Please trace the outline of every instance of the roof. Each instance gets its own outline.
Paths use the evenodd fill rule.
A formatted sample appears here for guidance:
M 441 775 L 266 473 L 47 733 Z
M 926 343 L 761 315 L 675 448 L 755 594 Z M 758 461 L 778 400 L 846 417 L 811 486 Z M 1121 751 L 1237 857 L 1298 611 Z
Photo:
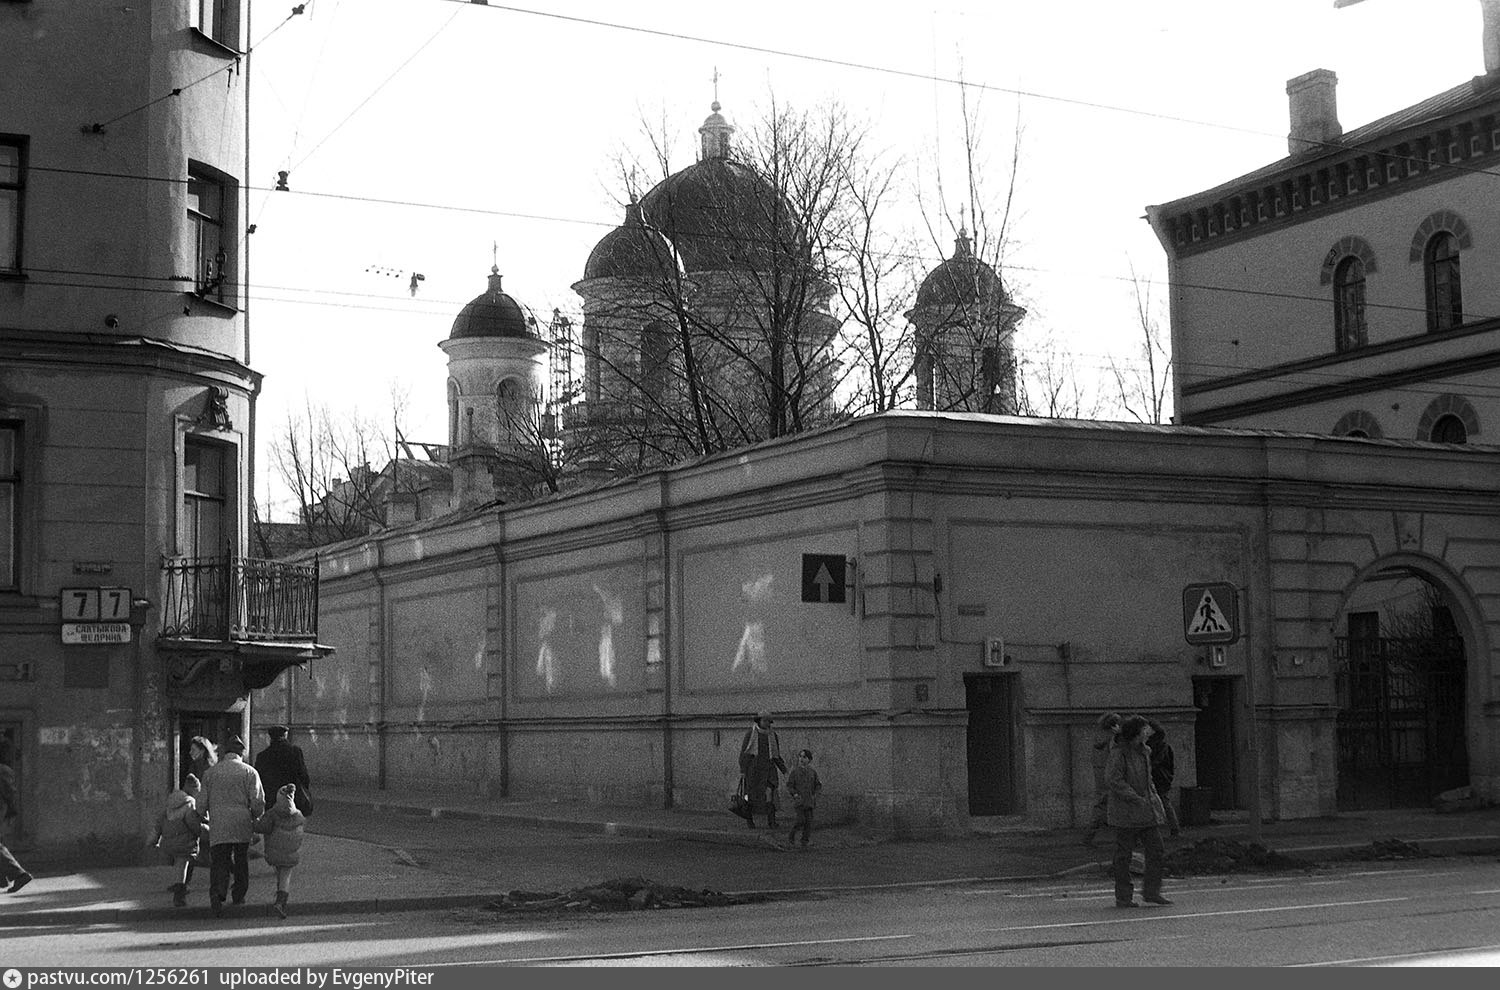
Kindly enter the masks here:
M 456 317 L 448 339 L 479 338 L 506 338 L 539 339 L 533 321 L 529 321 L 519 303 L 501 290 L 501 277 L 496 268 L 492 268 L 488 289 L 465 306 Z
M 918 291 L 915 306 L 921 308 L 932 306 L 943 307 L 960 307 L 977 303 L 1003 303 L 1006 297 L 1001 279 L 992 266 L 973 254 L 967 232 L 960 229 L 952 256 L 941 263 L 925 277 Z
M 673 246 L 661 232 L 645 222 L 640 204 L 633 200 L 627 205 L 624 223 L 607 234 L 594 248 L 585 265 L 584 278 L 622 277 L 649 278 L 675 275 L 679 265 Z
M 1189 195 L 1162 205 L 1161 210 L 1169 211 L 1187 202 L 1215 200 L 1247 186 L 1253 186 L 1295 167 L 1303 168 L 1314 162 L 1343 155 L 1356 150 L 1369 148 L 1412 128 L 1500 101 L 1500 76 L 1479 76 L 1450 89 L 1349 131 L 1313 151 L 1287 156 L 1207 190 Z

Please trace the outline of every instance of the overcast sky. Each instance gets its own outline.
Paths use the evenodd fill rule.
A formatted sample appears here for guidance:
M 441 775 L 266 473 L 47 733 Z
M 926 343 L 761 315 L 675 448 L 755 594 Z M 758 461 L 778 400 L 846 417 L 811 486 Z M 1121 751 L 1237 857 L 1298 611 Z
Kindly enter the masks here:
M 664 119 L 677 133 L 675 169 L 690 165 L 715 86 L 729 120 L 752 120 L 770 97 L 808 108 L 834 99 L 872 127 L 873 145 L 929 175 L 959 151 L 959 77 L 971 84 L 991 189 L 1001 192 L 1017 119 L 1022 132 L 1007 285 L 1029 311 L 1019 344 L 1051 337 L 1073 352 L 1083 375 L 1101 375 L 1112 355 L 1129 361 L 1138 343 L 1129 271 L 1163 279 L 1165 258 L 1143 217 L 1144 209 L 1218 184 L 1286 155 L 1287 79 L 1319 67 L 1338 73 L 1338 114 L 1346 131 L 1483 73 L 1478 0 L 1369 0 L 1336 10 L 1332 0 L 1025 0 L 935 0 L 913 4 L 764 0 L 749 4 L 551 0 L 510 7 L 444 0 L 312 0 L 302 16 L 286 19 L 290 0 L 253 0 L 250 212 L 253 367 L 267 376 L 260 402 L 259 500 L 270 494 L 273 518 L 289 518 L 265 451 L 288 417 L 310 401 L 388 419 L 393 388 L 406 395 L 405 433 L 410 440 L 446 441 L 444 339 L 459 308 L 484 290 L 494 242 L 505 289 L 544 320 L 554 307 L 576 314 L 580 300 L 571 291 L 591 248 L 622 217 L 615 161 L 624 150 L 642 151 L 640 119 Z M 290 192 L 271 192 L 278 170 L 287 170 Z M 415 298 L 408 291 L 412 273 L 424 275 Z

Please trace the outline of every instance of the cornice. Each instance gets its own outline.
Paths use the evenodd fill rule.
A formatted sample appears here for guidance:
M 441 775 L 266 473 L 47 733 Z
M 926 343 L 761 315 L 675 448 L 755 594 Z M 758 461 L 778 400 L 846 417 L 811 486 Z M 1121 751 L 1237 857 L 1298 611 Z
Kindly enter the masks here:
M 1498 88 L 1486 102 L 1391 131 L 1329 153 L 1294 157 L 1207 191 L 1147 210 L 1160 241 L 1174 258 L 1185 258 L 1270 233 L 1433 184 L 1493 168 L 1500 159 L 1500 92 Z
M 251 389 L 257 389 L 264 376 L 231 357 L 156 338 L 126 337 L 89 333 L 48 333 L 0 328 L 0 359 L 17 364 L 60 364 L 74 367 L 84 365 L 106 370 L 118 370 L 125 367 L 199 376 L 208 374 L 242 383 L 249 382 Z

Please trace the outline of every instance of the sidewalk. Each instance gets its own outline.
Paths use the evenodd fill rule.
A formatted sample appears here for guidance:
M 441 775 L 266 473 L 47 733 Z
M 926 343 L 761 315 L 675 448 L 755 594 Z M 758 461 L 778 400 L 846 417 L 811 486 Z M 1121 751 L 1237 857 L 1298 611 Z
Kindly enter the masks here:
M 541 875 L 519 858 L 505 862 L 504 869 L 426 870 L 399 845 L 381 841 L 379 822 L 390 822 L 390 835 L 421 834 L 423 820 L 450 820 L 542 830 L 577 844 L 592 836 L 653 841 L 613 843 L 576 868 L 581 872 L 605 857 L 614 876 L 647 875 L 661 868 L 663 845 L 680 861 L 732 886 L 716 887 L 726 892 L 823 892 L 874 887 L 1056 878 L 1100 868 L 1111 855 L 1105 836 L 1090 850 L 1080 845 L 1080 830 L 1032 830 L 1005 820 L 975 819 L 972 835 L 898 841 L 838 825 L 818 830 L 815 850 L 796 857 L 794 870 L 777 834 L 751 829 L 728 813 L 602 806 L 583 803 L 467 798 L 451 795 L 397 794 L 366 789 L 321 785 L 291 895 L 295 915 L 436 909 L 480 905 Z M 195 875 L 188 909 L 169 906 L 167 866 L 126 866 L 69 872 L 37 863 L 35 880 L 18 894 L 0 894 L 0 927 L 108 923 L 193 918 L 212 925 L 206 909 L 206 869 Z M 1269 823 L 1262 826 L 1260 842 L 1283 853 L 1324 860 L 1392 838 L 1418 843 L 1426 852 L 1455 854 L 1500 852 L 1500 807 L 1445 815 L 1421 809 L 1350 813 L 1328 818 Z M 251 891 L 245 907 L 227 909 L 223 924 L 240 917 L 266 917 L 274 883 L 272 870 L 259 858 L 251 860 Z M 1216 825 L 1184 830 L 1183 843 L 1210 836 L 1245 841 L 1251 832 L 1246 820 L 1216 821 Z M 481 826 L 471 831 L 476 848 L 494 843 Z M 578 886 L 605 878 L 579 874 Z M 370 836 L 369 840 L 341 837 L 339 831 Z

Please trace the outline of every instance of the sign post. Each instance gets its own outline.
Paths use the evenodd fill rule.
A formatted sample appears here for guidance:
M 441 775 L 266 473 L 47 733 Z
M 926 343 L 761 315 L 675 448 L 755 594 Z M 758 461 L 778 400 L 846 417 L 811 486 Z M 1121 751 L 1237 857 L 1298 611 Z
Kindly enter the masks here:
M 1242 633 L 1241 624 L 1240 591 L 1227 581 L 1187 585 L 1183 591 L 1183 624 L 1185 640 L 1192 645 L 1206 645 L 1217 654 L 1226 645 L 1238 642 Z M 1254 674 L 1255 657 L 1247 645 L 1244 685 L 1247 731 L 1245 760 L 1248 765 L 1249 789 L 1249 833 L 1252 841 L 1259 842 L 1261 835 L 1260 769 Z
M 123 587 L 77 587 L 61 589 L 59 593 L 60 633 L 63 644 L 110 644 L 131 642 L 130 612 L 132 596 L 131 589 Z

